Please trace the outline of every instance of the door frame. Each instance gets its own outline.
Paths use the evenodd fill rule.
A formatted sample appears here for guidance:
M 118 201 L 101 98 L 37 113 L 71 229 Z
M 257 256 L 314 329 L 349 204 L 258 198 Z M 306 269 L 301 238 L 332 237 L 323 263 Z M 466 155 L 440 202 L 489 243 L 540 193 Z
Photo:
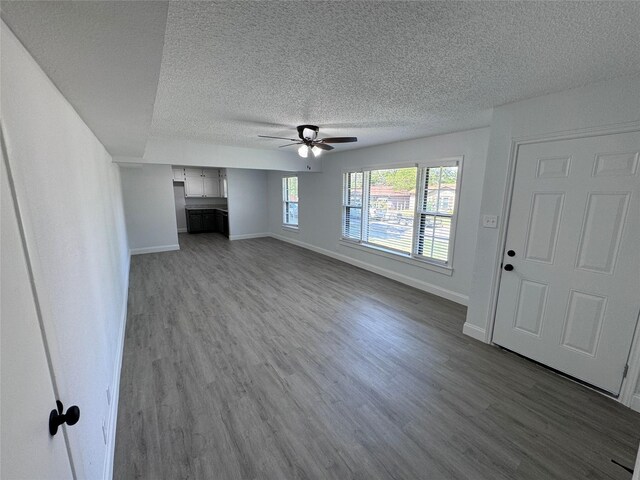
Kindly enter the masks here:
M 560 131 L 528 136 L 512 137 L 507 169 L 507 174 L 502 205 L 501 217 L 503 221 L 499 223 L 496 261 L 491 279 L 491 288 L 488 318 L 484 341 L 494 346 L 493 338 L 498 302 L 498 297 L 502 273 L 501 263 L 505 253 L 509 219 L 514 191 L 517 158 L 520 146 L 531 144 L 618 134 L 640 131 L 640 120 L 622 123 L 572 130 Z M 629 369 L 623 383 L 618 397 L 612 397 L 624 405 L 640 411 L 640 394 L 636 395 L 636 390 L 640 385 L 640 310 L 628 358 Z

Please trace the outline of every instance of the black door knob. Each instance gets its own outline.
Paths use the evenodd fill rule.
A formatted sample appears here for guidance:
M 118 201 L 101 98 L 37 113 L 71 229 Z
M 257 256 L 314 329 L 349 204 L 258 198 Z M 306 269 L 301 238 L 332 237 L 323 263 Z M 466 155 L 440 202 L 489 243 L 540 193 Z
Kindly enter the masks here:
M 80 415 L 80 409 L 76 406 L 72 406 L 68 408 L 66 413 L 63 414 L 63 404 L 58 400 L 56 401 L 57 409 L 55 409 L 50 412 L 49 423 L 49 432 L 53 437 L 57 432 L 59 426 L 65 423 L 68 425 L 75 425 L 79 421 Z
M 509 257 L 514 257 L 516 254 L 514 250 L 509 250 L 508 249 L 507 254 Z
M 509 264 L 505 264 L 507 265 L 504 265 L 504 270 L 509 271 L 515 270 L 514 269 L 513 265 Z

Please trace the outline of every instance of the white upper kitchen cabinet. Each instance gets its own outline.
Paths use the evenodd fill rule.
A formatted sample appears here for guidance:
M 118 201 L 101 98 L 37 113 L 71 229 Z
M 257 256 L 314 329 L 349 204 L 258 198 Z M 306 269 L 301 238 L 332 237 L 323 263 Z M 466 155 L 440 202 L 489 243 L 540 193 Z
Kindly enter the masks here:
M 211 172 L 207 175 L 206 173 L 204 177 L 203 176 L 204 194 L 205 197 L 220 197 L 220 183 L 217 171 L 214 177 L 213 172 Z
M 184 168 L 184 171 L 185 177 L 202 177 L 203 173 L 203 169 L 201 168 Z
M 185 197 L 212 197 L 214 198 L 221 197 L 220 178 L 220 174 L 218 169 L 184 168 L 185 176 Z
M 173 174 L 173 181 L 176 182 L 184 182 L 185 175 L 184 168 L 180 168 L 174 167 L 172 168 Z

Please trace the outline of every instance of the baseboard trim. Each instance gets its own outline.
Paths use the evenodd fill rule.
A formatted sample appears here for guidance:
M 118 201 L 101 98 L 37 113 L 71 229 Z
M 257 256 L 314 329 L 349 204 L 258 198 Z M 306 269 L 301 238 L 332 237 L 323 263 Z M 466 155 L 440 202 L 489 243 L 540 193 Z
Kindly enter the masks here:
M 630 408 L 638 412 L 640 412 L 640 393 L 636 393 L 631 399 Z
M 188 229 L 185 227 L 183 228 L 178 228 L 177 231 L 179 233 L 188 233 Z
M 180 248 L 179 244 L 174 244 L 172 245 L 166 245 L 151 247 L 147 247 L 131 249 L 130 252 L 131 255 L 154 253 L 179 250 Z
M 268 233 L 255 233 L 253 234 L 230 235 L 228 240 L 240 240 L 258 238 L 268 237 L 271 235 Z
M 464 334 L 482 342 L 486 342 L 485 338 L 486 338 L 486 330 L 479 327 L 469 323 L 465 322 L 463 326 L 463 332 Z
M 120 381 L 123 358 L 126 327 L 127 322 L 128 306 L 129 277 L 131 258 L 129 253 L 127 261 L 125 280 L 124 284 L 123 301 L 121 308 L 121 322 L 118 340 L 113 376 L 110 387 L 111 397 L 109 416 L 107 428 L 107 446 L 105 454 L 105 462 L 103 472 L 103 480 L 112 480 L 114 467 L 116 434 L 118 410 Z
M 446 289 L 430 283 L 424 282 L 402 274 L 380 267 L 328 250 L 294 239 L 271 233 L 271 237 L 321 254 L 355 266 L 391 279 L 429 293 L 452 301 L 465 306 L 468 304 L 468 296 Z

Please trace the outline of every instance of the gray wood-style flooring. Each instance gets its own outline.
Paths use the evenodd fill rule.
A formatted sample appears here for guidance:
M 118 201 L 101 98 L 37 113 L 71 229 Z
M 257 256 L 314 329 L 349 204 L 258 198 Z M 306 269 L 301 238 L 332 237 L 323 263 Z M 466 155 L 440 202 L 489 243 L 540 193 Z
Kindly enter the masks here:
M 115 479 L 291 479 L 628 479 L 632 476 L 610 459 L 632 467 L 640 436 L 640 415 L 605 397 L 515 355 L 463 336 L 464 307 L 315 253 L 270 238 L 230 242 L 219 234 L 182 235 L 180 251 L 136 256 L 132 259 L 127 323 L 116 440 Z

